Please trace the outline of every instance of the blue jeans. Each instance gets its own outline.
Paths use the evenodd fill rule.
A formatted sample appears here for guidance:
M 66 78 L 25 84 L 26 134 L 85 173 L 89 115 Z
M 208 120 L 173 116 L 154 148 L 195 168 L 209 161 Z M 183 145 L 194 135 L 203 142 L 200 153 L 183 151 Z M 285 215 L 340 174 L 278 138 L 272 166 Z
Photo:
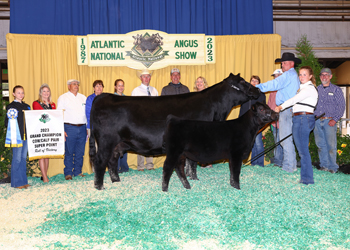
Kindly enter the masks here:
M 87 135 L 86 125 L 78 126 L 80 127 L 66 124 L 64 124 L 64 129 L 67 134 L 65 145 L 65 153 L 64 164 L 65 166 L 64 171 L 64 175 L 67 176 L 67 175 L 76 176 L 82 173 L 83 159 L 85 151 L 85 146 Z
M 264 151 L 264 147 L 262 139 L 262 133 L 260 133 L 256 135 L 255 141 L 252 150 L 251 159 L 252 159 Z M 258 166 L 264 167 L 264 155 L 262 155 L 262 156 L 251 162 L 251 165 L 260 165 Z
M 306 184 L 314 184 L 313 174 L 313 170 L 311 161 L 311 157 L 309 151 L 309 138 L 310 132 L 314 129 L 315 125 L 315 118 L 313 114 L 311 115 L 299 115 L 293 117 L 293 138 L 298 151 L 300 157 L 301 167 L 301 178 L 300 182 Z
M 316 120 L 314 133 L 315 139 L 316 144 L 318 148 L 318 153 L 320 161 L 320 167 L 324 167 L 330 170 L 337 171 L 339 167 L 336 162 L 337 154 L 337 127 L 336 125 L 332 127 L 328 125 L 330 119 L 320 120 Z
M 283 148 L 283 158 L 282 169 L 288 172 L 293 172 L 297 170 L 297 165 L 295 149 L 292 136 L 280 143 Z M 281 140 L 288 136 L 292 134 L 292 127 L 293 123 L 292 114 L 292 108 L 290 108 L 280 112 L 279 119 L 279 135 L 281 139 Z
M 118 162 L 118 172 L 120 173 L 124 172 L 128 172 L 129 171 L 129 167 L 127 161 L 127 153 L 125 153 L 124 155 L 123 153 L 123 157 L 119 157 Z
M 274 157 L 271 161 L 271 163 L 273 163 L 279 166 L 282 166 L 283 160 L 283 149 L 281 145 L 279 145 L 275 147 L 274 152 Z M 280 141 L 279 133 L 279 129 L 277 127 L 273 127 L 273 131 L 272 131 L 274 138 L 274 142 L 276 143 Z
M 28 148 L 26 139 L 22 141 L 23 146 L 21 147 L 16 147 L 12 148 L 13 155 L 11 165 L 11 187 L 17 187 L 22 186 L 28 184 L 28 182 L 26 174 L 26 163 Z

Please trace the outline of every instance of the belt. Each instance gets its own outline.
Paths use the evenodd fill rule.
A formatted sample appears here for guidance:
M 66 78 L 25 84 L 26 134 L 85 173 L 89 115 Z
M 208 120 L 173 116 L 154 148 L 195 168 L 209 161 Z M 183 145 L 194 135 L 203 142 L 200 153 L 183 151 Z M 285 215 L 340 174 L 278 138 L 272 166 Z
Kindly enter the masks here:
M 305 115 L 313 115 L 313 113 L 309 112 L 296 112 L 292 114 L 294 115 L 292 116 Z
M 86 124 L 75 124 L 67 123 L 63 123 L 67 125 L 75 126 L 79 127 L 84 125 Z
M 319 118 L 320 120 L 331 119 L 333 118 L 331 117 L 323 117 Z

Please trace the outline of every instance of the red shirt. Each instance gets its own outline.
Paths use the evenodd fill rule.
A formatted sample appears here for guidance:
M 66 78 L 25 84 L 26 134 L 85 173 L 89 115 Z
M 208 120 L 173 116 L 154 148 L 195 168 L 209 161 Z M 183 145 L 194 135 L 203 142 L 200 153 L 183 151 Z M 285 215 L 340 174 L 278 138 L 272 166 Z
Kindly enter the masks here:
M 32 105 L 34 111 L 35 110 L 43 110 L 43 108 L 38 101 L 34 101 Z M 55 103 L 51 102 L 53 103 L 50 103 L 50 104 L 52 108 L 52 109 L 56 109 L 56 107 Z

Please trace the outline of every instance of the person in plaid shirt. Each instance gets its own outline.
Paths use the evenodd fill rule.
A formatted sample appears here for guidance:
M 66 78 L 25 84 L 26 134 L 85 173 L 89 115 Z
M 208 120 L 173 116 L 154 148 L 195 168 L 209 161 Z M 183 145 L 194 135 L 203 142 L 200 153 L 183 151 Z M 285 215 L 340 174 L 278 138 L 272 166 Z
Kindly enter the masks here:
M 316 117 L 324 114 L 321 118 L 316 121 L 314 130 L 315 140 L 318 150 L 321 170 L 330 172 L 331 173 L 336 173 L 339 167 L 336 162 L 337 152 L 337 129 L 336 122 L 343 116 L 345 109 L 345 99 L 342 90 L 337 86 L 331 83 L 332 73 L 329 68 L 323 68 L 320 73 L 320 77 L 322 84 L 318 86 L 319 99 L 314 113 Z

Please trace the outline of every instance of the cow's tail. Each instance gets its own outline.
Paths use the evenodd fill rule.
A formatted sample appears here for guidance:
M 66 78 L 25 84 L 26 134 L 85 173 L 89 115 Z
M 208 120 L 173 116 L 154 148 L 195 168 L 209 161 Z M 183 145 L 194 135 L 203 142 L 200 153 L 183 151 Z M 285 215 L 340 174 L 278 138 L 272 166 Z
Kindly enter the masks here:
M 93 169 L 94 169 L 94 162 L 96 154 L 96 144 L 94 135 L 93 130 L 93 129 L 90 130 L 89 147 L 89 152 L 90 162 Z

